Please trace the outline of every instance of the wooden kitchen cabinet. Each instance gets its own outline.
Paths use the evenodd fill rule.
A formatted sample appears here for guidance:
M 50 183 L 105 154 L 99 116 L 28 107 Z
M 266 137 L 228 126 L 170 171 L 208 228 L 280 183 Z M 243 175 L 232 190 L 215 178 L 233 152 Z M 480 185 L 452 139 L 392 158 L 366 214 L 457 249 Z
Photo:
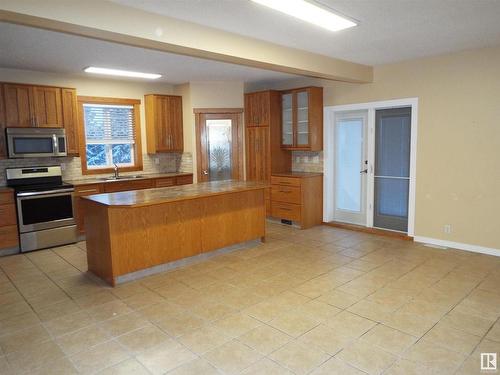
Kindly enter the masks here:
M 63 88 L 61 91 L 62 103 L 63 117 L 63 121 L 66 134 L 67 142 L 67 151 L 68 155 L 75 156 L 79 156 L 79 145 L 78 122 L 77 94 L 75 89 Z
M 72 88 L 62 88 L 58 87 L 34 85 L 10 83 L 2 83 L 0 87 L 0 158 L 5 158 L 7 154 L 4 129 L 7 127 L 64 127 L 66 131 L 67 145 L 67 149 L 68 155 L 75 156 L 79 155 L 77 124 L 78 119 L 77 110 L 77 99 L 76 90 Z
M 266 126 L 270 126 L 271 118 L 271 113 L 274 108 L 271 108 L 271 103 L 272 99 L 271 96 L 276 92 L 268 90 L 269 91 L 264 91 L 246 94 L 245 97 L 245 121 L 246 127 Z
M 99 194 L 103 192 L 103 188 L 102 184 L 89 184 L 87 185 L 81 185 L 75 186 L 75 190 L 73 196 L 73 207 L 75 220 L 77 225 L 78 233 L 83 235 L 85 231 L 84 227 L 85 205 L 83 199 L 81 197 L 95 194 Z
M 182 96 L 164 95 L 150 94 L 145 96 L 146 131 L 147 135 L 147 151 L 151 154 L 166 152 L 183 152 L 183 129 L 182 106 Z
M 166 187 L 179 185 L 192 184 L 193 182 L 193 174 L 185 174 L 185 175 L 162 177 L 155 177 L 132 180 L 125 180 L 100 183 L 91 182 L 77 185 L 76 184 L 73 196 L 73 204 L 74 214 L 79 234 L 82 235 L 85 233 L 84 221 L 85 215 L 85 201 L 80 197 L 96 194 L 135 190 Z
M 155 186 L 155 181 L 152 179 L 141 179 L 139 180 L 134 180 L 120 181 L 109 183 L 104 184 L 104 192 L 109 193 L 125 191 L 145 189 L 152 188 Z
M 268 127 L 251 127 L 247 129 L 246 139 L 247 161 L 247 179 L 255 181 L 269 181 L 271 173 L 270 136 L 270 132 Z
M 281 96 L 278 91 L 271 90 L 261 92 L 245 94 L 246 152 L 246 176 L 247 180 L 271 182 L 271 173 L 286 171 L 291 169 L 291 152 L 281 149 L 280 140 Z M 270 192 L 267 188 L 265 197 L 266 211 L 267 216 L 271 214 Z
M 39 86 L 19 84 L 4 84 L 6 123 L 6 127 L 63 127 L 63 116 L 61 92 L 61 88 L 55 87 Z
M 308 87 L 304 88 L 289 90 L 281 92 L 281 106 L 282 110 L 281 117 L 281 148 L 289 150 L 320 151 L 323 147 L 323 91 L 321 87 Z
M 34 111 L 34 103 L 33 86 L 16 84 L 4 84 L 5 117 L 5 127 L 31 127 L 35 126 Z
M 33 104 L 34 102 L 33 110 L 34 110 L 33 114 L 36 127 L 64 127 L 61 92 L 61 88 L 55 87 L 33 86 Z
M 0 255 L 4 255 L 9 254 L 18 250 L 19 243 L 16 210 L 13 190 L 6 188 L 0 188 Z
M 323 178 L 321 173 L 309 173 L 287 172 L 289 173 L 275 174 L 271 175 L 271 216 L 280 219 L 290 220 L 297 223 L 302 230 L 322 223 L 323 203 Z

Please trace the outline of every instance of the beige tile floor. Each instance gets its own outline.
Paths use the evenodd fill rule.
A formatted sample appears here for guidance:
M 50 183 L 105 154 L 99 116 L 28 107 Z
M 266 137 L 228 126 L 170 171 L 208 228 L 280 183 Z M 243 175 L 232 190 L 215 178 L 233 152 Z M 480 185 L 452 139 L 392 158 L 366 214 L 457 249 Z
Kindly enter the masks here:
M 500 258 L 452 250 L 435 249 L 408 242 L 322 226 L 302 231 L 270 223 L 265 244 L 223 255 L 181 269 L 111 288 L 87 274 L 85 243 L 8 257 L 0 258 L 0 374 L 239 374 L 480 374 L 479 352 L 500 352 Z

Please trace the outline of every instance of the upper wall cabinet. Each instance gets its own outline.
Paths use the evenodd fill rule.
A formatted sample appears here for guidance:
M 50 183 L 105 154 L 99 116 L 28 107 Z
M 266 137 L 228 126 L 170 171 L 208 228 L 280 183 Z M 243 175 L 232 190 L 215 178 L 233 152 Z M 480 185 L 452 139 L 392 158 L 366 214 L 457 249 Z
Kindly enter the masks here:
M 271 100 L 271 91 L 262 91 L 258 92 L 245 94 L 245 121 L 246 127 L 265 126 L 270 126 L 271 118 L 271 110 L 270 106 Z
M 34 120 L 37 127 L 64 127 L 63 116 L 61 92 L 61 88 L 55 87 L 49 87 L 33 86 L 34 104 Z
M 68 155 L 78 156 L 77 114 L 76 97 L 76 89 L 12 83 L 0 83 L 0 158 L 6 157 L 5 136 L 4 128 L 9 127 L 62 127 L 66 128 L 67 146 Z
M 79 153 L 79 145 L 78 122 L 77 94 L 75 89 L 65 88 L 61 89 L 62 107 L 62 111 L 64 127 L 66 132 L 67 144 L 67 151 L 68 155 L 77 156 Z
M 147 135 L 147 152 L 150 154 L 166 152 L 183 152 L 183 127 L 182 104 L 182 96 L 164 95 L 151 94 L 145 96 L 146 129 Z
M 308 87 L 305 88 L 283 91 L 281 95 L 282 103 L 281 134 L 281 148 L 289 150 L 320 151 L 323 147 L 323 91 L 321 87 Z
M 5 115 L 5 127 L 32 127 L 36 125 L 34 115 L 34 100 L 33 87 L 28 85 L 4 84 Z

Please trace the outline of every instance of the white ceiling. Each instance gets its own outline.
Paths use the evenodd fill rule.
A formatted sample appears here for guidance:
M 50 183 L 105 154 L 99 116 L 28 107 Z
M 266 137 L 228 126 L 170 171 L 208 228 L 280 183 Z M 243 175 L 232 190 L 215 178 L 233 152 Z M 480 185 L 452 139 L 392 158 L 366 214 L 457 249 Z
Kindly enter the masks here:
M 300 21 L 247 0 L 111 0 L 118 3 L 165 15 L 284 45 L 364 64 L 374 65 L 486 46 L 500 45 L 500 1 L 496 0 L 320 0 L 321 3 L 360 22 L 357 27 L 334 33 Z
M 133 47 L 77 36 L 0 22 L 0 67 L 76 75 L 88 75 L 82 71 L 85 67 L 92 66 L 104 67 L 162 74 L 164 76 L 158 80 L 172 84 L 177 84 L 193 81 L 234 81 L 253 82 L 288 79 L 298 76 L 202 59 Z M 120 77 L 116 79 L 125 80 Z M 131 78 L 126 80 L 135 80 Z

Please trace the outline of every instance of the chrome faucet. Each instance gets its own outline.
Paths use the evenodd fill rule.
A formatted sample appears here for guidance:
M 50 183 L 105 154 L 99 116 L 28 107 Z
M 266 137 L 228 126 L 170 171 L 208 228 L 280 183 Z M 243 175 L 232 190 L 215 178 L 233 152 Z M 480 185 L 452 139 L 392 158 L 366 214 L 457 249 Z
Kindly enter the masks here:
M 119 179 L 119 168 L 117 164 L 115 163 L 113 163 L 114 167 L 114 177 L 115 179 Z

